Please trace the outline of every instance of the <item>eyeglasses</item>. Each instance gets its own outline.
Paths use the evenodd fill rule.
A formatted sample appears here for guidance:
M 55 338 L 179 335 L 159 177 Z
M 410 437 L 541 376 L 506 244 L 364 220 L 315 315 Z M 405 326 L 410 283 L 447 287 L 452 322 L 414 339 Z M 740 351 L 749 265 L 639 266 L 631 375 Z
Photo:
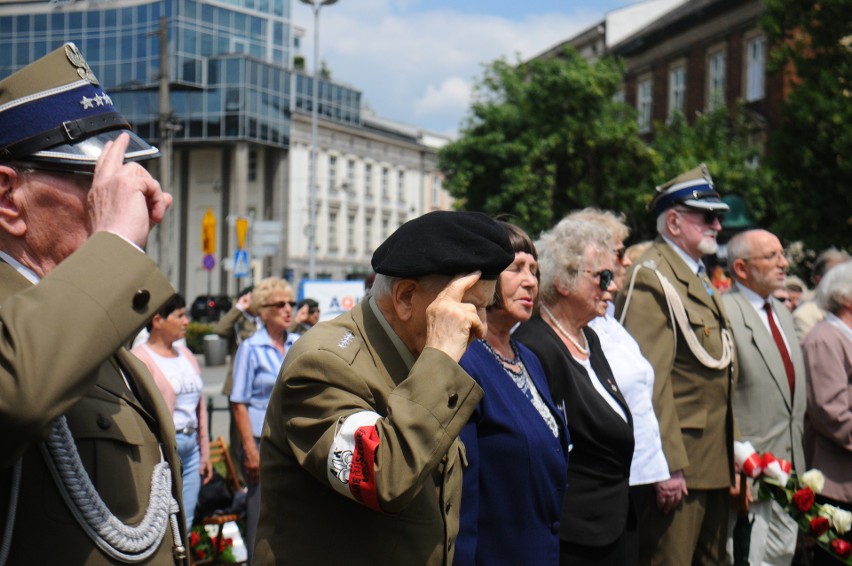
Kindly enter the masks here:
M 626 252 L 626 248 L 623 246 L 614 251 L 615 254 L 618 261 L 620 262 L 624 259 Z
M 66 168 L 59 166 L 54 167 L 30 162 L 18 162 L 13 166 L 25 170 L 37 171 L 45 173 L 83 176 L 91 179 L 94 175 L 94 170 Z
M 311 308 L 310 310 L 309 308 L 308 314 L 311 315 L 315 314 L 319 312 L 319 308 Z
M 777 250 L 769 254 L 761 256 L 756 256 L 749 258 L 743 258 L 744 261 L 750 261 L 761 260 L 769 262 L 777 262 L 782 258 L 787 260 L 787 253 L 783 250 Z
M 676 211 L 682 214 L 700 215 L 705 225 L 712 225 L 717 221 L 721 224 L 724 220 L 724 214 L 717 211 L 709 210 L 685 209 L 676 209 Z
M 614 274 L 612 270 L 606 269 L 594 272 L 589 270 L 584 270 L 585 273 L 589 273 L 595 278 L 599 279 L 599 287 L 601 291 L 606 291 L 614 278 Z
M 293 309 L 297 306 L 297 302 L 293 301 L 279 301 L 279 302 L 264 304 L 260 305 L 264 308 L 269 308 L 282 309 L 288 306 Z

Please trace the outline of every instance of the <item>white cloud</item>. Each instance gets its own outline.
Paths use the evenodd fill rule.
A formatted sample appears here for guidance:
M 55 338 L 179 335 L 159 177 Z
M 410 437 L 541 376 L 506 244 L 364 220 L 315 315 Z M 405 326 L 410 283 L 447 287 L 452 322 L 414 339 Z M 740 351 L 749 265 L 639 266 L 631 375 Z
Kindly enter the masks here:
M 598 13 L 553 13 L 528 15 L 516 21 L 489 14 L 468 14 L 453 10 L 430 10 L 427 3 L 406 2 L 403 8 L 386 0 L 349 0 L 323 8 L 320 17 L 320 59 L 327 62 L 333 77 L 362 91 L 366 102 L 381 116 L 441 132 L 455 131 L 468 108 L 471 86 L 482 74 L 482 66 L 502 56 L 514 61 L 517 54 L 528 59 L 601 19 Z M 294 17 L 296 24 L 307 29 L 303 51 L 312 66 L 313 17 L 309 7 L 294 2 Z

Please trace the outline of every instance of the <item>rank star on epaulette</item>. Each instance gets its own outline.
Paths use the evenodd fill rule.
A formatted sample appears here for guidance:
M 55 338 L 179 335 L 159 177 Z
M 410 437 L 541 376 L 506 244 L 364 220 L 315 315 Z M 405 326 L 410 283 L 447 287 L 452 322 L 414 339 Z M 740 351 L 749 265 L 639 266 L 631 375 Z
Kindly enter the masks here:
M 80 103 L 83 107 L 83 109 L 91 109 L 94 107 L 93 102 L 94 104 L 94 99 L 84 96 L 83 97 L 80 102 Z
M 95 104 L 98 106 L 103 106 L 104 104 L 104 100 L 102 96 L 100 94 L 96 94 L 94 98 Z

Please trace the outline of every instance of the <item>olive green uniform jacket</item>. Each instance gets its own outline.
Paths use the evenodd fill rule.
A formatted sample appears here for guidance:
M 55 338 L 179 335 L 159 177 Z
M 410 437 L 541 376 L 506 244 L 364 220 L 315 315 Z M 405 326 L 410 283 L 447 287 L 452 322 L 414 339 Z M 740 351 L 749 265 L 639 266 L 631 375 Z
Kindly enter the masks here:
M 261 511 L 254 557 L 255 564 L 334 565 L 450 565 L 458 528 L 464 454 L 458 436 L 482 396 L 482 390 L 456 362 L 440 351 L 426 347 L 409 370 L 369 305 L 364 300 L 357 307 L 329 322 L 319 323 L 289 350 L 268 407 L 261 447 Z M 336 433 L 348 417 L 373 411 L 382 417 L 374 423 L 379 441 L 373 468 L 379 510 L 375 510 L 333 489 L 329 453 Z
M 47 435 L 49 422 L 64 414 L 83 464 L 102 499 L 115 516 L 130 526 L 141 521 L 148 505 L 152 468 L 161 461 L 160 444 L 172 471 L 173 495 L 180 502 L 180 463 L 176 452 L 172 419 L 144 365 L 122 347 L 175 291 L 150 259 L 122 239 L 110 234 L 97 234 L 34 286 L 7 263 L 0 262 L 0 467 L 0 534 L 5 529 L 13 465 L 23 456 L 22 476 L 8 565 L 45 565 L 49 564 L 100 565 L 113 563 L 82 530 L 69 511 L 46 465 L 39 446 Z M 173 556 L 173 534 L 169 528 L 157 552 L 143 564 L 185 564 Z M 120 366 L 132 388 L 132 393 L 118 371 Z M 186 521 L 180 513 L 179 526 Z
M 678 327 L 676 347 L 673 325 L 661 285 L 653 270 L 642 267 L 637 275 L 624 326 L 637 341 L 643 354 L 655 369 L 653 404 L 659 421 L 663 449 L 671 472 L 683 469 L 688 489 L 718 489 L 732 486 L 734 469 L 733 451 L 734 431 L 732 399 L 735 364 L 731 364 L 728 369 L 708 369 L 695 358 Z M 643 263 L 650 262 L 672 283 L 683 303 L 690 325 L 700 344 L 714 358 L 720 358 L 722 351 L 721 329 L 730 327 L 720 293 L 709 295 L 702 282 L 670 245 L 658 238 L 629 271 L 616 303 L 616 316 L 620 317 L 633 273 Z

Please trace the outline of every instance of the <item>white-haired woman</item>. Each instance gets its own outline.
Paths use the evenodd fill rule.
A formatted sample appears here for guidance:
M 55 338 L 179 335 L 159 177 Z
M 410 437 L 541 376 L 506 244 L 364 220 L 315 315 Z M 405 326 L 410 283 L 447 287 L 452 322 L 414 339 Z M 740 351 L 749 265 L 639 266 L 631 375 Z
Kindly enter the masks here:
M 811 329 L 802 342 L 807 375 L 807 414 L 803 441 L 807 467 L 821 470 L 825 477 L 825 486 L 818 498 L 824 502 L 852 511 L 852 261 L 834 267 L 822 278 L 816 291 L 816 298 L 820 307 L 826 311 L 826 318 Z M 833 558 L 817 549 L 814 564 L 836 564 Z M 846 540 L 852 541 L 852 531 L 845 535 Z
M 629 562 L 626 541 L 628 520 L 632 515 L 628 483 L 634 444 L 632 419 L 629 407 L 619 389 L 596 334 L 587 324 L 602 315 L 617 289 L 614 279 L 614 261 L 610 234 L 605 228 L 589 222 L 565 219 L 534 243 L 539 253 L 541 312 L 516 331 L 515 337 L 534 352 L 542 363 L 555 402 L 563 406 L 573 446 L 568 471 L 568 481 L 560 526 L 560 563 L 575 565 L 623 565 Z
M 285 280 L 275 277 L 271 277 L 263 280 L 254 287 L 251 297 L 252 308 L 259 316 L 263 326 L 254 334 L 240 344 L 234 363 L 232 392 L 230 396 L 231 412 L 242 442 L 241 463 L 247 486 L 247 513 L 246 522 L 247 548 L 250 554 L 253 547 L 260 506 L 260 459 L 259 455 L 260 437 L 269 400 L 285 355 L 299 334 L 288 333 L 295 304 L 291 287 Z

